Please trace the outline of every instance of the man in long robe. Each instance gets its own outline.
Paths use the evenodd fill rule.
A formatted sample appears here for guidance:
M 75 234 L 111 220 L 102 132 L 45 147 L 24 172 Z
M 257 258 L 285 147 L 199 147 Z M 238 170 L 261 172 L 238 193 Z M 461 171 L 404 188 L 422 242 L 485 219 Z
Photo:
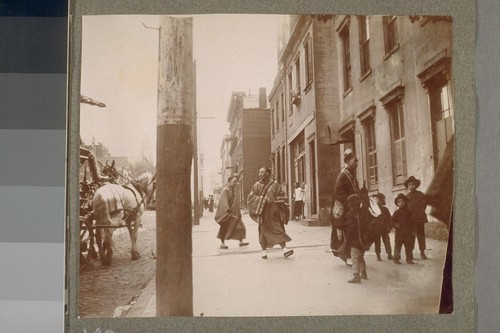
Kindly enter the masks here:
M 334 256 L 338 257 L 349 265 L 347 261 L 350 257 L 350 247 L 343 230 L 345 222 L 344 218 L 350 207 L 347 204 L 347 198 L 353 194 L 360 194 L 359 184 L 356 178 L 356 171 L 358 164 L 358 159 L 352 150 L 348 149 L 344 152 L 344 162 L 346 166 L 339 174 L 336 179 L 333 202 L 334 208 L 335 205 L 343 207 L 343 215 L 337 217 L 333 214 L 331 237 L 330 247 Z
M 226 249 L 229 247 L 225 244 L 225 240 L 239 240 L 239 247 L 246 246 L 250 243 L 245 241 L 246 235 L 246 229 L 243 223 L 240 209 L 239 202 L 236 198 L 235 188 L 237 183 L 237 180 L 235 176 L 229 177 L 227 185 L 223 189 L 221 193 L 215 216 L 215 220 L 220 226 L 217 236 L 221 241 L 220 249 Z
M 287 205 L 279 198 L 280 194 L 280 186 L 275 180 L 271 178 L 271 172 L 269 168 L 261 168 L 259 171 L 259 181 L 255 183 L 247 199 L 247 204 L 250 216 L 254 221 L 258 223 L 259 240 L 262 250 L 262 258 L 267 260 L 267 248 L 271 248 L 278 243 L 281 246 L 285 259 L 293 254 L 293 250 L 286 247 L 286 243 L 292 240 L 286 233 L 284 225 L 288 223 L 289 213 Z

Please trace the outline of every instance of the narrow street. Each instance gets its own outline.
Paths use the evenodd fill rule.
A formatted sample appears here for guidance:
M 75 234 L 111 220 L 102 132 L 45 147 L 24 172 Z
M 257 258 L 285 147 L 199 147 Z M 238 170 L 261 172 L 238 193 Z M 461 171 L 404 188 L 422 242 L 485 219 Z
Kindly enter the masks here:
M 293 240 L 287 245 L 295 250 L 294 255 L 287 259 L 282 258 L 281 250 L 277 248 L 268 252 L 269 259 L 261 260 L 257 234 L 257 225 L 244 214 L 249 246 L 240 248 L 237 241 L 228 241 L 228 250 L 219 250 L 216 237 L 218 226 L 213 220 L 213 213 L 205 212 L 199 226 L 193 226 L 193 263 L 194 315 L 215 317 L 236 316 L 289 316 L 374 314 L 434 314 L 438 312 L 441 284 L 441 277 L 446 247 L 446 242 L 428 239 L 428 260 L 415 260 L 415 265 L 396 265 L 383 254 L 383 262 L 378 262 L 372 248 L 365 255 L 369 278 L 358 285 L 351 285 L 346 282 L 351 276 L 351 268 L 332 256 L 329 247 L 330 227 L 306 227 L 299 221 L 290 221 L 286 230 Z M 156 316 L 155 283 L 153 278 L 128 313 L 126 317 L 152 317 Z

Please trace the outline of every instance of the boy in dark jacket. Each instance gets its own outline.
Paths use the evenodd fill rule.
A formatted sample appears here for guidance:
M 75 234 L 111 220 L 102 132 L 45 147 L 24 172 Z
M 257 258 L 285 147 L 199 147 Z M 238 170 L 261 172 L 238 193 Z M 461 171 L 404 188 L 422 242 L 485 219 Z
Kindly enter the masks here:
M 400 260 L 401 258 L 401 249 L 403 245 L 405 246 L 406 260 L 408 264 L 413 264 L 413 246 L 414 242 L 413 229 L 413 222 L 411 214 L 407 208 L 408 198 L 401 192 L 394 200 L 395 204 L 399 207 L 394 213 L 392 217 L 392 221 L 395 231 L 395 240 L 394 263 L 397 264 L 401 264 Z
M 366 264 L 364 258 L 365 246 L 364 241 L 367 230 L 367 225 L 366 214 L 364 214 L 360 211 L 361 199 L 358 194 L 352 194 L 346 199 L 350 209 L 346 214 L 345 219 L 346 220 L 345 233 L 347 239 L 351 247 L 351 258 L 354 271 L 354 275 L 352 279 L 347 281 L 350 283 L 360 283 L 362 279 L 367 279 Z
M 388 260 L 393 260 L 392 251 L 389 235 L 389 233 L 391 230 L 391 214 L 387 207 L 385 207 L 385 196 L 381 193 L 377 193 L 372 196 L 380 209 L 381 214 L 375 218 L 374 224 L 375 232 L 375 252 L 377 256 L 377 260 L 381 262 L 381 238 L 384 245 Z
M 417 190 L 421 183 L 419 179 L 417 179 L 413 176 L 410 176 L 404 183 L 405 187 L 407 187 L 409 191 L 407 194 L 408 202 L 408 209 L 412 216 L 414 224 L 414 234 L 417 238 L 421 257 L 423 259 L 427 259 L 425 252 L 426 247 L 425 230 L 425 225 L 428 221 L 426 211 L 427 204 L 423 193 Z M 414 243 L 415 245 L 415 238 Z

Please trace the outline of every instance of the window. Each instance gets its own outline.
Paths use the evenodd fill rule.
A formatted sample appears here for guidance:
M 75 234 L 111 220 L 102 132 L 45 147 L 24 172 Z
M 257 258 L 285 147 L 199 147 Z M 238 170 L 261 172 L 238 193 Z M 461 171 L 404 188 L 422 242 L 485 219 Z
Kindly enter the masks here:
M 275 114 L 275 108 L 272 108 L 271 111 L 271 131 L 273 135 L 275 132 L 275 118 L 274 120 Z
M 396 23 L 397 21 L 396 16 L 384 16 L 383 19 L 384 42 L 385 48 L 385 54 L 389 54 L 394 51 L 394 50 L 397 46 L 397 30 Z
M 292 152 L 292 158 L 294 169 L 293 168 L 295 179 L 292 181 L 300 183 L 305 182 L 305 145 L 304 136 L 302 132 L 293 142 L 291 146 Z
M 278 110 L 279 105 L 278 101 L 276 101 L 275 106 L 275 129 L 277 133 L 279 129 L 279 114 Z
M 433 156 L 436 168 L 445 151 L 447 144 L 451 139 L 454 132 L 453 92 L 451 84 L 451 59 L 448 55 L 448 50 L 445 49 L 438 54 L 433 63 L 418 75 L 423 85 L 428 92 L 433 141 Z
M 296 85 L 295 85 L 298 92 L 300 95 L 300 84 L 301 80 L 300 69 L 301 71 L 300 64 L 300 58 L 299 56 L 295 62 L 295 67 L 296 81 Z
M 378 181 L 377 159 L 377 155 L 375 135 L 375 124 L 374 117 L 370 116 L 365 120 L 363 121 L 363 125 L 365 133 L 366 155 L 366 161 L 368 181 L 368 187 L 370 191 L 376 189 Z
M 400 99 L 396 99 L 390 103 L 386 105 L 386 107 L 389 113 L 391 134 L 392 152 L 392 159 L 393 177 L 394 185 L 401 184 L 403 183 L 407 176 L 407 162 L 405 140 L 404 115 L 402 103 Z
M 343 72 L 343 78 L 344 92 L 347 92 L 351 87 L 351 71 L 350 48 L 350 41 L 348 25 L 346 25 L 341 32 L 340 35 L 342 46 L 342 50 Z
M 312 45 L 311 38 L 308 38 L 304 48 L 305 50 L 305 71 L 306 85 L 306 89 L 310 86 L 313 80 L 313 74 L 312 53 Z
M 439 161 L 443 156 L 447 144 L 451 139 L 454 132 L 454 115 L 451 96 L 450 81 L 441 86 L 433 87 L 429 88 L 429 95 L 432 123 L 435 167 L 437 167 Z
M 359 30 L 360 54 L 361 75 L 366 74 L 370 69 L 370 62 L 369 41 L 370 37 L 369 20 L 369 16 L 358 16 Z

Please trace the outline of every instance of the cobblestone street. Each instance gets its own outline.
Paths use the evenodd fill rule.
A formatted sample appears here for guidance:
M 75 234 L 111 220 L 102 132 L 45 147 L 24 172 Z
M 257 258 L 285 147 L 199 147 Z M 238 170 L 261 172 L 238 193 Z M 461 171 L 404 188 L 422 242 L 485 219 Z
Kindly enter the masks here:
M 156 218 L 155 211 L 145 211 L 142 220 L 143 227 L 139 229 L 138 247 L 141 258 L 132 262 L 130 255 L 130 237 L 126 228 L 117 229 L 112 236 L 115 245 L 112 264 L 110 267 L 102 266 L 99 259 L 95 259 L 80 273 L 79 298 L 79 317 L 106 317 L 121 316 L 140 294 L 143 289 L 154 277 L 156 264 L 152 253 L 156 248 Z

